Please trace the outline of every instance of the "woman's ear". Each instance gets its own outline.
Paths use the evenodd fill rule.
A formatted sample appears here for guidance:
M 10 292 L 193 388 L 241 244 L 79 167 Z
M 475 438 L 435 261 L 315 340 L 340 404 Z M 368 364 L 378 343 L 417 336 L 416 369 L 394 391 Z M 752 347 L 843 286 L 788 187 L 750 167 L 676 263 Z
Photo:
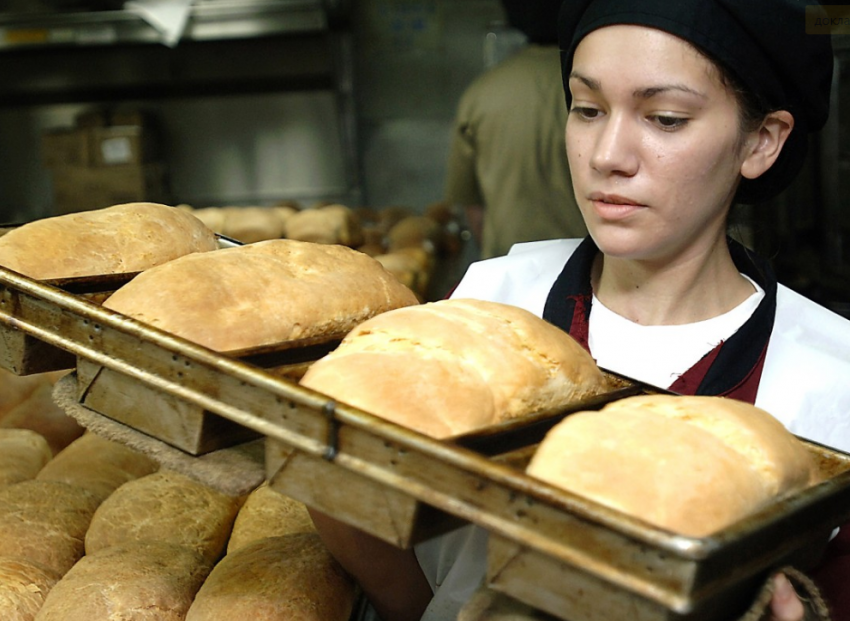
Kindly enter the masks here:
M 784 145 L 794 126 L 794 119 L 790 112 L 783 110 L 767 114 L 761 127 L 748 136 L 745 149 L 745 157 L 741 166 L 741 175 L 748 179 L 755 179 L 767 171 L 777 159 Z

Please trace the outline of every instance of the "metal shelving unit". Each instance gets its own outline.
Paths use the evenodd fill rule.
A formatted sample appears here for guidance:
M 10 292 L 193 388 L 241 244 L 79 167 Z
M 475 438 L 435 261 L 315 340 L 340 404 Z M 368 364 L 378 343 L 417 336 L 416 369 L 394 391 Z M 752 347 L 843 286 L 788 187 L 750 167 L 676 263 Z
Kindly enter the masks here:
M 61 46 L 103 46 L 129 44 L 153 44 L 161 42 L 160 32 L 136 13 L 128 10 L 110 10 L 106 11 L 75 11 L 44 14 L 0 14 L 0 51 Z M 233 0 L 200 0 L 192 5 L 182 40 L 205 41 L 287 34 L 320 32 L 328 29 L 328 8 L 321 0 L 250 0 L 242 2 Z

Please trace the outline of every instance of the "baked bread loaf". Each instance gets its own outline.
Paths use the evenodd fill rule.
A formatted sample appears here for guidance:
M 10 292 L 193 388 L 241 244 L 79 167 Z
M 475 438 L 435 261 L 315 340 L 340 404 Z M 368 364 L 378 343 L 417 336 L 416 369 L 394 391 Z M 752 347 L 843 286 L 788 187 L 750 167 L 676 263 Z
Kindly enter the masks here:
M 555 409 L 606 390 L 607 380 L 588 353 L 566 333 L 527 311 L 514 306 L 476 300 L 454 299 L 391 311 L 361 324 L 347 335 L 336 350 L 312 364 L 299 383 L 342 402 L 434 437 L 445 438 L 544 410 Z
M 93 554 L 110 547 L 134 541 L 159 541 L 195 550 L 210 562 L 217 560 L 223 552 L 239 507 L 239 500 L 222 494 L 183 475 L 167 470 L 161 470 L 153 474 L 127 482 L 102 503 L 95 513 L 85 537 L 85 554 Z
M 0 555 L 31 562 L 62 575 L 70 569 L 84 554 L 84 540 L 86 532 L 99 501 L 85 490 L 59 482 L 51 481 L 30 480 L 0 488 Z
M 150 458 L 119 443 L 101 437 L 93 433 L 86 433 L 59 453 L 38 473 L 37 479 L 59 481 L 86 489 L 102 501 L 126 482 L 154 473 L 158 468 L 158 464 Z
M 230 621 L 238 619 L 250 619 L 254 621 L 290 620 L 307 621 L 346 621 L 350 618 L 355 598 L 355 587 L 323 545 L 317 533 L 307 533 L 268 538 L 256 541 L 228 555 L 218 563 L 198 592 L 186 616 L 186 621 Z
M 20 429 L 0 429 L 0 487 L 35 478 L 38 473 L 51 459 L 53 455 L 49 445 L 43 436 L 30 430 Z
M 286 220 L 285 231 L 285 236 L 290 239 L 325 244 L 339 244 L 355 248 L 363 243 L 362 227 L 353 210 L 343 205 L 333 204 L 315 208 L 307 209 L 294 213 Z
M 570 415 L 548 433 L 527 467 L 527 473 L 555 486 L 680 534 L 697 537 L 707 536 L 758 510 L 774 498 L 811 485 L 816 474 L 811 456 L 803 444 L 766 411 L 741 401 L 719 397 L 693 397 L 649 394 L 616 401 L 595 412 L 582 412 Z
M 374 315 L 391 309 L 418 303 L 416 297 L 373 259 L 350 248 L 289 240 L 271 240 L 248 245 L 186 256 L 142 273 L 117 291 L 105 302 L 104 306 L 217 351 L 229 351 L 306 338 L 344 334 L 356 325 Z
M 33 621 L 36 615 L 43 606 L 46 596 L 60 578 L 59 574 L 30 562 L 7 557 L 0 557 L 0 618 L 4 621 Z
M 315 532 L 315 528 L 305 505 L 271 488 L 265 483 L 249 494 L 236 517 L 227 547 L 227 553 L 229 554 L 259 539 L 281 536 L 298 533 Z
M 50 591 L 37 617 L 39 621 L 183 621 L 194 597 L 210 570 L 210 564 L 197 552 L 188 548 L 155 541 L 128 542 L 84 557 Z
M 16 406 L 0 420 L 0 428 L 28 429 L 37 432 L 46 439 L 54 456 L 83 434 L 85 430 L 79 423 L 53 400 L 53 384 L 46 382 L 39 385 L 26 400 Z
M 92 211 L 74 213 L 37 220 L 24 225 L 0 237 L 0 264 L 35 279 L 48 279 L 137 272 L 190 253 L 215 250 L 218 246 L 214 233 L 187 211 L 153 203 L 129 203 Z

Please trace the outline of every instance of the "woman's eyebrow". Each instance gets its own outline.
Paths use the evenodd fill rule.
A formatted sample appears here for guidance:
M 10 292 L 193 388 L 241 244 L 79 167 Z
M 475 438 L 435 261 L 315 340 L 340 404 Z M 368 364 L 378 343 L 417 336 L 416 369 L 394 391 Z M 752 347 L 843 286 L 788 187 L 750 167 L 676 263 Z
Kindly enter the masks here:
M 678 91 L 694 95 L 703 99 L 708 99 L 707 95 L 686 85 L 678 83 L 671 83 L 662 85 L 637 89 L 633 93 L 633 97 L 637 99 L 648 99 L 659 94 L 671 91 Z M 576 71 L 572 71 L 569 77 L 571 80 L 575 79 L 581 82 L 593 91 L 601 91 L 601 82 L 595 79 L 583 75 Z
M 640 99 L 648 99 L 659 94 L 671 91 L 678 91 L 694 95 L 703 99 L 708 99 L 707 95 L 688 86 L 674 83 L 672 84 L 650 87 L 633 91 L 633 97 Z
M 579 80 L 592 90 L 597 91 L 601 89 L 601 83 L 597 80 L 584 76 L 579 73 L 575 71 L 571 71 L 569 78 L 570 80 L 575 79 Z

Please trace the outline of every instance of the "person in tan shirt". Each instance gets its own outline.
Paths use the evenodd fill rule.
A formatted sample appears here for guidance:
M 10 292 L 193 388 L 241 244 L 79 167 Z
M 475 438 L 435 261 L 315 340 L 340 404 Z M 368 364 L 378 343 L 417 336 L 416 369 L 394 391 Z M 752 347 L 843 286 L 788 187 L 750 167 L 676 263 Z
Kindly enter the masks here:
M 568 164 L 563 130 L 567 115 L 562 86 L 556 27 L 559 1 L 502 0 L 509 23 L 527 36 L 528 45 L 477 78 L 463 94 L 457 109 L 447 167 L 446 200 L 464 208 L 469 226 L 479 245 L 482 259 L 505 255 L 514 243 L 546 239 L 583 237 L 587 231 L 575 201 Z

